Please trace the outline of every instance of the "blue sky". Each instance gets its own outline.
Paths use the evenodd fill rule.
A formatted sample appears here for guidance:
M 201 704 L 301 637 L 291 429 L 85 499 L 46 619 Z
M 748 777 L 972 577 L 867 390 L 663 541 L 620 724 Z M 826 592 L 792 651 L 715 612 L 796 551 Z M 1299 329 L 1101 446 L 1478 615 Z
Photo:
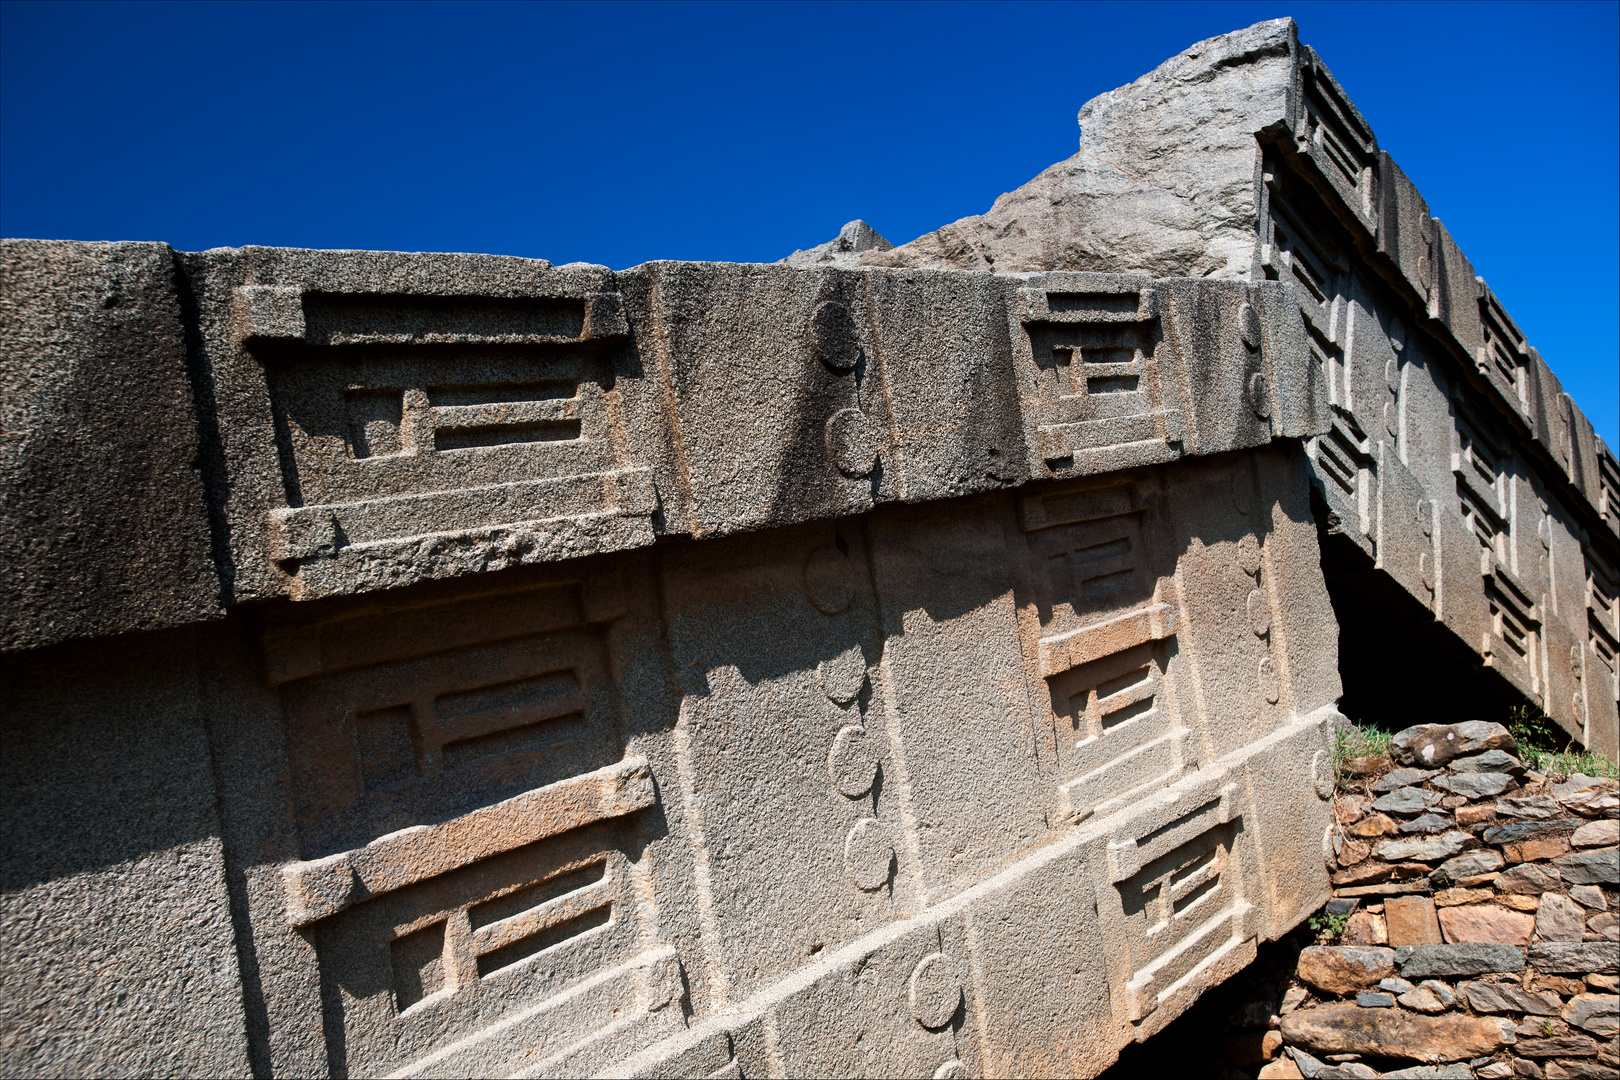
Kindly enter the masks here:
M 1400 163 L 1611 445 L 1620 447 L 1620 309 L 1618 3 L 1586 3 L 600 4 L 42 3 L 0 3 L 0 235 L 165 241 L 184 249 L 246 244 L 490 252 L 627 267 L 654 258 L 768 261 L 831 237 L 846 220 L 863 217 L 897 244 L 971 213 L 1076 150 L 1076 110 L 1093 95 L 1130 81 L 1197 40 L 1265 19 L 1292 14 Z

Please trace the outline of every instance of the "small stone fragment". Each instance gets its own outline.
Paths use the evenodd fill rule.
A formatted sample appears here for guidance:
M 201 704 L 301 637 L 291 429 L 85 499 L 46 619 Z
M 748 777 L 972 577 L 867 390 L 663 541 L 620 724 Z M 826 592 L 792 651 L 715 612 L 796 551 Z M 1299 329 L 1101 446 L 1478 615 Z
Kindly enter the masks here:
M 1584 992 L 1584 985 L 1577 980 L 1558 976 L 1546 975 L 1538 975 L 1535 981 L 1535 989 L 1544 990 L 1559 994 L 1566 997 Z
M 1476 1075 L 1467 1064 L 1459 1062 L 1447 1065 L 1420 1065 L 1387 1072 L 1380 1074 L 1387 1080 L 1471 1080 Z
M 1299 1068 L 1291 1058 L 1284 1057 L 1268 1063 L 1257 1074 L 1258 1080 L 1304 1080 L 1304 1075 Z
M 1391 945 L 1417 945 L 1440 944 L 1443 940 L 1434 902 L 1426 897 L 1416 896 L 1393 897 L 1386 903 L 1385 917 L 1387 940 Z
M 1603 1050 L 1599 1049 L 1599 1062 L 1579 1059 L 1548 1062 L 1545 1073 L 1546 1080 L 1618 1080 L 1620 1073 L 1612 1064 L 1601 1063 Z
M 1575 943 L 1547 942 L 1532 945 L 1528 952 L 1528 962 L 1540 972 L 1568 974 L 1614 974 L 1620 971 L 1620 950 L 1606 942 L 1587 942 Z
M 1538 837 L 1569 834 L 1583 822 L 1577 818 L 1561 818 L 1544 821 L 1522 821 L 1486 830 L 1481 837 L 1486 844 L 1497 845 L 1520 842 Z
M 1585 984 L 1597 991 L 1611 993 L 1620 990 L 1620 977 L 1610 974 L 1588 973 L 1584 978 Z
M 1502 874 L 1494 872 L 1470 876 L 1458 880 L 1457 885 L 1463 888 L 1477 888 L 1492 885 Z
M 1567 841 L 1561 837 L 1545 837 L 1502 845 L 1503 852 L 1509 864 L 1529 862 L 1538 862 L 1555 859 L 1569 850 Z
M 1351 837 L 1371 839 L 1394 833 L 1397 829 L 1397 824 L 1385 814 L 1373 813 L 1345 827 L 1346 834 Z
M 1298 1011 L 1284 1018 L 1281 1030 L 1285 1041 L 1292 1047 L 1302 1047 L 1318 1053 L 1351 1053 L 1379 1057 L 1393 1057 L 1430 1063 L 1461 1061 L 1494 1053 L 1513 1040 L 1512 1025 L 1504 1020 L 1457 1015 L 1429 1016 L 1367 1009 L 1354 1005 L 1330 1005 L 1322 1008 Z
M 1597 884 L 1620 885 L 1620 848 L 1602 848 L 1576 852 L 1556 859 L 1554 864 L 1565 880 L 1577 884 Z
M 1399 825 L 1399 832 L 1403 834 L 1430 834 L 1443 832 L 1453 827 L 1453 822 L 1450 818 L 1431 813 L 1427 813 L 1417 818 Z
M 1588 935 L 1597 939 L 1611 941 L 1620 941 L 1620 917 L 1608 912 L 1594 915 L 1586 921 L 1586 929 Z
M 1377 946 L 1389 943 L 1384 915 L 1364 911 L 1357 911 L 1350 916 L 1341 935 L 1341 944 L 1348 946 Z
M 1545 1074 L 1541 1067 L 1532 1061 L 1517 1058 L 1512 1060 L 1512 1067 L 1515 1076 L 1532 1080 L 1543 1080 Z
M 1349 825 L 1361 819 L 1367 812 L 1370 801 L 1366 796 L 1358 794 L 1340 795 L 1334 802 L 1334 811 L 1337 822 L 1342 825 Z
M 1340 1065 L 1327 1066 L 1317 1074 L 1319 1080 L 1375 1080 L 1380 1075 L 1369 1066 L 1359 1062 L 1347 1062 Z
M 1516 776 L 1522 776 L 1527 770 L 1519 758 L 1499 750 L 1490 750 L 1485 753 L 1454 759 L 1447 766 L 1453 773 L 1482 772 L 1495 772 L 1506 773 Z
M 1380 981 L 1378 985 L 1379 989 L 1396 994 L 1405 994 L 1414 990 L 1414 985 L 1401 977 L 1391 977 Z
M 1402 1007 L 1419 1012 L 1432 1014 L 1442 1012 L 1447 1008 L 1437 995 L 1425 987 L 1420 987 L 1398 997 L 1397 1001 Z
M 1451 832 L 1435 836 L 1416 839 L 1386 840 L 1374 846 L 1374 855 L 1390 862 L 1410 860 L 1432 862 L 1447 859 L 1461 852 L 1474 838 L 1463 832 Z
M 1333 947 L 1313 946 L 1301 951 L 1296 970 L 1300 979 L 1327 993 L 1339 995 L 1346 994 L 1376 985 L 1380 980 L 1394 974 L 1394 952 L 1386 948 Z
M 1620 1033 L 1620 997 L 1610 994 L 1597 994 L 1583 993 L 1574 997 L 1562 1013 L 1563 1019 L 1571 1025 L 1585 1030 L 1598 1037 L 1611 1038 Z
M 1381 797 L 1372 803 L 1372 809 L 1388 814 L 1416 815 L 1439 803 L 1442 795 L 1419 788 L 1409 786 L 1400 788 Z
M 1364 992 L 1357 993 L 1357 1006 L 1365 1008 L 1393 1008 L 1395 1004 L 1394 996 L 1386 992 Z
M 1514 784 L 1514 778 L 1506 773 L 1464 773 L 1451 776 L 1437 778 L 1431 782 L 1434 787 L 1474 799 L 1479 799 L 1498 795 Z
M 1492 820 L 1495 816 L 1495 811 L 1489 804 L 1484 805 L 1468 805 L 1457 808 L 1455 812 L 1455 817 L 1459 825 L 1468 826 Z
M 1327 914 L 1347 916 L 1356 909 L 1360 902 L 1358 899 L 1350 898 L 1348 899 L 1336 897 L 1329 899 L 1324 906 L 1324 910 Z
M 1405 947 L 1394 951 L 1403 977 L 1422 979 L 1471 976 L 1492 973 L 1516 973 L 1523 970 L 1525 963 L 1524 950 L 1510 946 L 1482 943 L 1478 944 L 1451 944 Z
M 1447 861 L 1434 871 L 1433 879 L 1438 886 L 1457 883 L 1462 878 L 1500 870 L 1506 863 L 1500 853 L 1489 849 L 1480 849 L 1463 854 Z
M 1346 839 L 1340 849 L 1337 858 L 1338 866 L 1347 867 L 1355 865 L 1365 860 L 1371 853 L 1371 844 L 1365 841 L 1352 839 Z
M 1490 943 L 1520 946 L 1528 944 L 1535 925 L 1535 919 L 1528 914 L 1509 910 L 1494 904 L 1477 904 L 1440 909 L 1438 918 L 1446 940 L 1451 943 Z
M 1544 794 L 1539 794 L 1531 796 L 1517 798 L 1507 797 L 1498 799 L 1495 804 L 1495 812 L 1500 816 L 1531 820 L 1549 820 L 1559 817 L 1562 813 L 1560 806 L 1554 799 Z
M 1506 1061 L 1497 1061 L 1477 1069 L 1474 1074 L 1480 1080 L 1505 1080 L 1513 1075 L 1512 1066 Z
M 1607 911 L 1608 905 L 1602 890 L 1593 885 L 1576 885 L 1570 888 L 1569 894 L 1571 898 L 1586 908 L 1597 911 Z
M 1286 1014 L 1300 1007 L 1309 996 L 1307 991 L 1301 987 L 1290 987 L 1283 995 L 1278 1011 L 1281 1014 Z
M 1579 827 L 1571 837 L 1571 844 L 1576 848 L 1585 848 L 1607 846 L 1620 844 L 1620 819 L 1602 819 L 1589 822 Z
M 1372 785 L 1372 791 L 1382 794 L 1388 793 L 1404 787 L 1415 786 L 1439 774 L 1439 770 L 1426 770 L 1403 767 L 1388 772 Z
M 1569 1057 L 1593 1056 L 1597 1053 L 1598 1045 L 1594 1039 L 1584 1035 L 1567 1035 L 1557 1037 L 1537 1039 L 1521 1039 L 1516 1043 L 1515 1052 L 1524 1056 L 1534 1058 Z
M 1495 894 L 1489 889 L 1450 888 L 1434 894 L 1433 901 L 1436 906 L 1445 907 L 1484 902 L 1491 900 Z
M 1496 880 L 1495 887 L 1504 892 L 1528 894 L 1537 894 L 1559 887 L 1562 883 L 1562 877 L 1557 869 L 1533 864 L 1522 864 L 1512 868 Z
M 1526 1014 L 1540 1016 L 1558 1016 L 1563 1008 L 1562 1000 L 1554 993 L 1531 993 L 1511 984 L 1497 984 L 1470 982 L 1460 988 L 1470 1008 L 1479 1013 L 1497 1013 Z
M 1534 895 L 1504 893 L 1498 895 L 1497 902 L 1503 906 L 1515 911 L 1534 913 L 1539 909 L 1539 898 Z
M 1535 934 L 1544 941 L 1580 942 L 1585 932 L 1585 921 L 1583 908 L 1568 897 L 1558 893 L 1548 892 L 1541 895 L 1535 921 Z
M 1577 773 L 1570 776 L 1567 781 L 1556 785 L 1552 788 L 1552 795 L 1561 802 L 1567 803 L 1583 795 L 1588 797 L 1612 790 L 1616 787 L 1617 782 Z
M 1331 879 L 1334 885 L 1357 885 L 1389 880 L 1412 880 L 1425 877 L 1429 874 L 1429 867 L 1420 863 L 1401 863 L 1391 864 L 1380 861 L 1358 866 L 1335 872 Z

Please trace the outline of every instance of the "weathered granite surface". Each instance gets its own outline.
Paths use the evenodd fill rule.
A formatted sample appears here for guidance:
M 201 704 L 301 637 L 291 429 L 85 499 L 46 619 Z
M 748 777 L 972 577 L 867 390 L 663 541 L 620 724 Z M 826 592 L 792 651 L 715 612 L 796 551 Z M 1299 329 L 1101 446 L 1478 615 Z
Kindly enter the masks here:
M 495 256 L 4 242 L 6 400 L 26 438 L 7 450 L 4 506 L 19 515 L 6 580 L 7 875 L 0 935 L 8 994 L 4 1060 L 17 1072 L 305 1075 L 1093 1075 L 1299 922 L 1328 896 L 1339 631 L 1323 574 L 1319 529 L 1341 530 L 1320 447 L 1357 415 L 1301 277 L 1232 269 L 1274 218 L 1258 176 L 1272 137 L 1218 104 L 1233 93 L 1295 110 L 1298 79 L 1328 79 L 1286 24 L 1264 24 L 1172 61 L 1174 102 L 1211 151 L 1175 181 L 1193 212 L 1175 243 L 1220 261 L 1129 259 L 1085 273 L 1060 265 L 960 269 L 872 265 L 881 245 L 861 231 L 777 265 L 652 263 L 626 271 Z M 1406 524 L 1375 513 L 1375 570 L 1401 582 L 1394 553 L 1423 562 L 1424 505 L 1443 517 L 1439 486 Z M 1134 87 L 1097 113 L 1100 132 L 1131 130 Z M 39 430 L 96 450 L 71 469 Z M 1539 490 L 1592 517 L 1568 479 Z M 121 273 L 144 285 L 94 304 Z M 1346 267 L 1386 257 L 1349 246 Z

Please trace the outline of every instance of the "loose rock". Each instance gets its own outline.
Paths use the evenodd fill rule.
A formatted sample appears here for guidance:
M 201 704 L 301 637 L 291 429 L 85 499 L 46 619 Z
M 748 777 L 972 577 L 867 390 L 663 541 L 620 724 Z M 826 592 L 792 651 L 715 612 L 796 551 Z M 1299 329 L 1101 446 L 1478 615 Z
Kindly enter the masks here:
M 1405 815 L 1416 815 L 1439 803 L 1442 796 L 1434 792 L 1415 787 L 1403 787 L 1381 797 L 1372 803 L 1372 808 L 1377 811 Z
M 1523 945 L 1528 943 L 1535 926 L 1535 919 L 1528 914 L 1514 911 L 1492 904 L 1482 904 L 1445 908 L 1438 913 L 1440 925 L 1448 943 L 1492 943 L 1508 945 Z
M 1351 1053 L 1434 1063 L 1460 1061 L 1495 1053 L 1513 1040 L 1512 1025 L 1503 1020 L 1453 1015 L 1433 1017 L 1364 1009 L 1349 1005 L 1332 1005 L 1321 1008 L 1296 1012 L 1284 1018 L 1281 1030 L 1286 1042 L 1320 1053 Z
M 1422 979 L 1471 976 L 1492 973 L 1515 973 L 1523 970 L 1525 963 L 1525 951 L 1511 946 L 1491 944 L 1443 944 L 1401 948 L 1394 952 L 1402 975 L 1409 979 Z
M 1372 791 L 1380 793 L 1388 793 L 1404 787 L 1417 785 L 1439 774 L 1439 770 L 1426 770 L 1410 768 L 1398 768 L 1387 773 L 1372 785 Z
M 1500 870 L 1506 863 L 1500 853 L 1489 849 L 1481 849 L 1460 855 L 1443 863 L 1434 873 L 1433 879 L 1437 885 L 1454 883 L 1462 878 Z
M 1326 993 L 1342 995 L 1371 987 L 1395 973 L 1395 953 L 1388 948 L 1369 948 L 1312 946 L 1301 951 L 1296 970 L 1300 979 Z
M 1559 887 L 1562 883 L 1562 877 L 1556 869 L 1532 864 L 1522 864 L 1514 867 L 1499 877 L 1495 883 L 1496 888 L 1505 892 L 1529 894 L 1537 894 Z
M 1374 813 L 1345 827 L 1345 831 L 1348 836 L 1366 839 L 1372 839 L 1397 832 L 1397 823 L 1386 815 L 1379 813 Z
M 1531 820 L 1549 820 L 1561 816 L 1563 812 L 1556 800 L 1544 794 L 1519 798 L 1507 797 L 1498 799 L 1495 804 L 1495 811 L 1498 815 Z
M 1432 862 L 1450 858 L 1462 851 L 1474 840 L 1467 833 L 1452 832 L 1431 837 L 1384 841 L 1375 846 L 1374 855 L 1390 862 L 1408 860 Z
M 1580 942 L 1585 931 L 1585 919 L 1582 907 L 1566 896 L 1551 892 L 1541 895 L 1535 922 L 1535 934 L 1545 941 Z
M 1455 759 L 1447 767 L 1456 773 L 1475 772 L 1499 772 L 1521 777 L 1527 770 L 1521 761 L 1516 757 L 1499 750 L 1491 750 L 1484 753 Z
M 1431 782 L 1434 787 L 1453 792 L 1471 799 L 1483 798 L 1500 794 L 1515 782 L 1513 776 L 1503 773 L 1463 773 L 1447 777 L 1440 777 Z
M 1576 852 L 1556 859 L 1554 863 L 1565 880 L 1579 884 L 1599 884 L 1620 885 L 1620 848 L 1604 848 Z
M 1386 992 L 1359 992 L 1356 999 L 1358 1007 L 1367 1008 L 1393 1008 L 1395 1004 L 1394 996 Z
M 1564 1005 L 1558 995 L 1551 993 L 1531 993 L 1510 984 L 1496 984 L 1469 982 L 1460 988 L 1470 1008 L 1479 1013 L 1524 1013 L 1541 1016 L 1558 1016 Z
M 1581 974 L 1594 973 L 1612 974 L 1620 972 L 1620 950 L 1605 942 L 1583 942 L 1579 943 L 1539 943 L 1531 946 L 1528 953 L 1528 962 L 1540 972 Z
M 1604 819 L 1590 822 L 1578 828 L 1571 837 L 1571 844 L 1576 848 L 1584 848 L 1606 846 L 1620 844 L 1620 819 Z
M 1565 1021 L 1572 1025 L 1604 1038 L 1610 1038 L 1620 1033 L 1620 997 L 1606 994 L 1587 994 L 1583 993 L 1573 998 L 1562 1014 Z
M 1403 834 L 1430 834 L 1443 832 L 1453 827 L 1453 822 L 1449 817 L 1445 817 L 1432 813 L 1427 813 L 1411 821 L 1400 824 L 1399 831 Z

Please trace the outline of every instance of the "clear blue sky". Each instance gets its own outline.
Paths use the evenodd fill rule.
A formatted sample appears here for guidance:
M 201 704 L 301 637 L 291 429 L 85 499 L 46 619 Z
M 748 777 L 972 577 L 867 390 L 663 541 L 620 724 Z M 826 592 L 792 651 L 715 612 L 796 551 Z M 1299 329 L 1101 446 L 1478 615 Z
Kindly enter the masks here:
M 30 237 L 163 240 L 185 250 L 239 244 L 492 252 L 626 267 L 654 258 L 768 261 L 826 239 L 858 216 L 898 243 L 986 207 L 1076 148 L 1076 110 L 1093 95 L 1130 81 L 1200 38 L 1292 14 L 1402 165 L 1610 444 L 1620 448 L 1617 138 L 1619 3 L 723 4 L 0 3 L 0 235 Z

